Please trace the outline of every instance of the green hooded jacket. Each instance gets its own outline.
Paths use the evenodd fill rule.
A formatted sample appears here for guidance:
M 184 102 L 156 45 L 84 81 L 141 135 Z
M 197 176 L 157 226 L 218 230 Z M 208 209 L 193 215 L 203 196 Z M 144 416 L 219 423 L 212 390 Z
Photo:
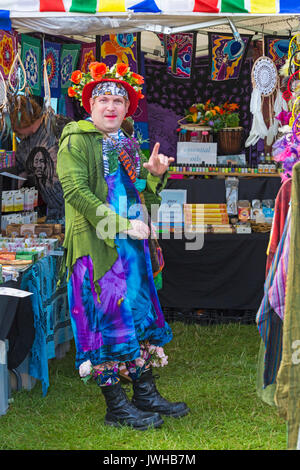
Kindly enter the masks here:
M 89 255 L 93 262 L 94 271 L 93 275 L 96 292 L 100 295 L 100 290 L 98 282 L 114 263 L 118 256 L 115 241 L 116 234 L 131 227 L 130 221 L 120 216 L 106 205 L 108 190 L 104 177 L 102 151 L 103 134 L 89 121 L 78 121 L 67 124 L 62 133 L 59 144 L 59 149 L 57 157 L 57 173 L 63 190 L 65 202 L 65 217 L 66 221 L 64 247 L 65 253 L 62 272 L 67 268 L 68 272 L 67 280 L 69 280 L 74 264 L 78 258 Z M 141 170 L 139 178 L 146 180 L 146 186 L 143 194 L 146 207 L 150 213 L 151 204 L 160 204 L 161 200 L 158 193 L 165 187 L 168 177 L 167 171 L 161 179 L 152 175 L 142 166 L 147 160 L 141 151 Z

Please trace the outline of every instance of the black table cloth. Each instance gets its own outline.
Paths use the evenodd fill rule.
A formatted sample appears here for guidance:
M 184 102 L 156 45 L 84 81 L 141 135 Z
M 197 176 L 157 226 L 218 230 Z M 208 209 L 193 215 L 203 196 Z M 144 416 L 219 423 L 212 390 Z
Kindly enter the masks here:
M 167 184 L 166 189 L 187 189 L 187 203 L 226 203 L 225 180 L 216 178 L 210 179 L 196 178 L 194 179 L 169 179 Z M 281 181 L 280 177 L 254 177 L 252 178 L 239 178 L 238 200 L 242 200 L 245 199 L 251 201 L 254 199 L 264 200 L 262 199 L 275 199 L 281 185 Z
M 158 292 L 162 307 L 183 308 L 234 309 L 238 310 L 257 309 L 263 296 L 263 290 L 265 277 L 266 253 L 269 237 L 269 233 L 254 233 L 250 234 L 205 234 L 202 250 L 186 250 L 186 240 L 171 239 L 167 240 L 160 239 L 159 243 L 162 247 L 165 261 L 165 267 L 163 271 L 163 288 Z
M 30 296 L 22 298 L 4 295 L 6 296 L 0 295 L 0 339 L 3 340 L 8 339 L 9 343 L 8 358 L 7 356 L 8 368 L 11 370 L 19 366 L 27 356 L 33 344 L 35 334 L 33 314 Z M 0 285 L 0 287 L 7 287 L 16 289 L 20 289 L 20 279 L 17 281 L 8 281 Z

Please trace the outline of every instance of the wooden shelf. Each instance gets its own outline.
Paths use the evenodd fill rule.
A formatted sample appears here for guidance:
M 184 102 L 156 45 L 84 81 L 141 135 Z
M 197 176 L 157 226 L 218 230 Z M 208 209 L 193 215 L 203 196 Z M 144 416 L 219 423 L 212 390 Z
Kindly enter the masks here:
M 173 175 L 200 176 L 221 176 L 228 177 L 232 176 L 247 177 L 275 177 L 279 178 L 281 174 L 279 173 L 248 173 L 230 172 L 226 173 L 220 172 L 192 172 L 186 171 L 182 172 L 178 172 L 170 171 L 169 169 L 169 173 Z

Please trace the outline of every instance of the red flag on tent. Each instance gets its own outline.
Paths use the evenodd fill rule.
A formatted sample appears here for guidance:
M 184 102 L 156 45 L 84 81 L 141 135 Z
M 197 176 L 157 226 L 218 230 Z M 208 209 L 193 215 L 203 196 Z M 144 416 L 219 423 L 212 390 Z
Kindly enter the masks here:
M 218 0 L 195 0 L 194 10 L 192 11 L 197 12 L 203 12 L 218 13 L 219 11 L 218 4 Z
M 40 0 L 40 10 L 41 12 L 46 11 L 60 11 L 64 12 L 66 11 L 65 9 L 63 0 Z

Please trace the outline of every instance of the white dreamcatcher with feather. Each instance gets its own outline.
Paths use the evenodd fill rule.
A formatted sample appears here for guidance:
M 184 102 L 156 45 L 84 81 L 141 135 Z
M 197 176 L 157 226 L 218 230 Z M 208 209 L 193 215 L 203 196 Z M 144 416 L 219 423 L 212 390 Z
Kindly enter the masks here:
M 277 69 L 275 64 L 269 57 L 265 56 L 264 49 L 263 50 L 263 55 L 254 62 L 251 73 L 253 89 L 250 102 L 250 110 L 253 116 L 252 125 L 249 135 L 244 145 L 248 147 L 257 143 L 259 139 L 267 138 L 266 141 L 267 145 L 271 145 L 278 132 L 279 122 L 275 117 L 277 115 L 287 106 L 280 89 L 280 83 Z M 269 129 L 266 125 L 263 114 L 263 109 L 264 101 L 267 97 L 269 101 L 269 107 L 268 111 L 269 117 Z M 264 45 L 264 40 L 261 41 Z

